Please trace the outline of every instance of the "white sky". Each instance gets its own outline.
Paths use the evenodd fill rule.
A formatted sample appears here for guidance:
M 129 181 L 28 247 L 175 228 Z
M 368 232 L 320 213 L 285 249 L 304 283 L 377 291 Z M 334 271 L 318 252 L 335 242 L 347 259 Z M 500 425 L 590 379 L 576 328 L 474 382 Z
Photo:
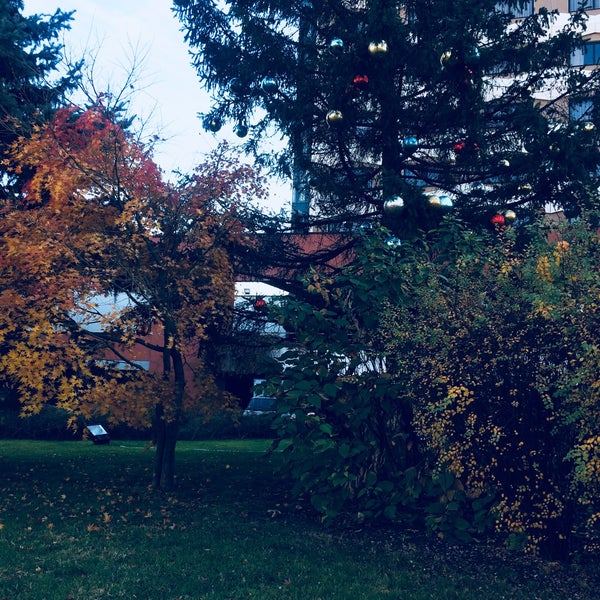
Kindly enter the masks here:
M 156 133 L 167 140 L 156 147 L 155 159 L 167 176 L 176 169 L 184 173 L 190 172 L 224 136 L 232 144 L 241 142 L 231 131 L 232 125 L 227 124 L 216 136 L 203 130 L 197 113 L 206 111 L 210 106 L 209 96 L 202 89 L 196 73 L 190 64 L 190 56 L 177 20 L 171 11 L 172 2 L 168 0 L 25 0 L 24 14 L 53 14 L 58 7 L 65 12 L 75 10 L 70 31 L 65 32 L 62 42 L 68 55 L 75 60 L 85 54 L 95 56 L 94 79 L 97 88 L 119 90 L 130 70 L 133 58 L 143 59 L 132 99 L 132 112 L 145 119 L 150 118 L 146 133 Z M 291 194 L 289 185 L 276 183 L 272 187 L 272 197 L 267 207 L 274 210 L 288 206 Z

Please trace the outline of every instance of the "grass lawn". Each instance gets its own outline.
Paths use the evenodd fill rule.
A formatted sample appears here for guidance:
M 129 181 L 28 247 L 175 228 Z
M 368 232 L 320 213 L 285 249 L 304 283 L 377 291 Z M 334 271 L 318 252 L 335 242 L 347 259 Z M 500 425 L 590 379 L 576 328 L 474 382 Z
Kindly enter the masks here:
M 598 571 L 578 565 L 566 566 L 516 557 L 488 547 L 452 547 L 397 530 L 370 529 L 341 531 L 324 529 L 309 511 L 288 498 L 288 484 L 273 473 L 279 456 L 264 456 L 265 440 L 225 442 L 180 442 L 177 453 L 178 489 L 170 495 L 150 491 L 153 451 L 144 451 L 142 442 L 113 442 L 108 446 L 95 446 L 90 442 L 0 441 L 0 600 L 88 600 L 118 598 L 153 600 L 234 600 L 250 598 L 270 600 L 478 599 L 591 599 L 600 597 Z

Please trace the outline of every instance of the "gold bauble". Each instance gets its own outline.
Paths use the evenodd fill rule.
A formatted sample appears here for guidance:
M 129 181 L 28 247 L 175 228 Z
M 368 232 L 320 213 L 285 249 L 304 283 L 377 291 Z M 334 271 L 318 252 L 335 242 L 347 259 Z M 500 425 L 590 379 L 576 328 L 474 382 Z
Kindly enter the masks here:
M 382 40 L 377 42 L 374 41 L 369 44 L 368 50 L 371 55 L 379 55 L 384 54 L 388 52 L 388 46 L 386 41 Z

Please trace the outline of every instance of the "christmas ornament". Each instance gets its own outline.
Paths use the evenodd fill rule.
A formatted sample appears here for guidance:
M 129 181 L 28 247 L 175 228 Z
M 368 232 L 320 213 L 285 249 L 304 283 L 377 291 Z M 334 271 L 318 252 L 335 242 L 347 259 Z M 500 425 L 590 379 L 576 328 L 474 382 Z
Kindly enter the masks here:
M 202 122 L 203 128 L 208 131 L 215 133 L 221 129 L 222 125 L 220 119 L 214 116 L 205 116 Z
M 471 63 L 478 61 L 480 58 L 480 52 L 476 45 L 471 45 L 466 48 L 465 53 L 465 61 Z
M 464 77 L 463 82 L 465 85 L 474 86 L 473 71 L 469 68 L 465 66 L 464 71 Z
M 375 41 L 370 42 L 368 49 L 369 53 L 374 56 L 386 54 L 388 51 L 388 46 L 386 41 L 382 40 L 377 42 Z
M 399 196 L 394 196 L 386 201 L 383 208 L 385 213 L 392 213 L 397 212 L 403 209 L 404 205 L 403 199 Z
M 258 312 L 265 312 L 267 309 L 267 305 L 266 301 L 262 298 L 258 297 L 255 301 L 253 305 L 254 309 Z
M 344 43 L 342 39 L 337 37 L 330 40 L 329 45 L 329 49 L 333 54 L 338 55 L 343 51 L 344 47 Z
M 504 214 L 505 220 L 508 221 L 513 222 L 516 218 L 516 213 L 512 210 L 506 210 Z
M 272 94 L 278 91 L 279 87 L 276 79 L 272 77 L 266 76 L 261 80 L 260 86 L 263 92 L 268 94 Z
M 367 75 L 356 75 L 353 79 L 353 84 L 356 88 L 361 89 L 365 89 L 369 83 L 369 79 Z
M 596 127 L 594 123 L 590 121 L 586 121 L 582 123 L 581 128 L 586 132 L 590 132 L 595 131 Z
M 447 50 L 441 54 L 440 59 L 440 63 L 442 67 L 448 67 L 454 65 L 456 61 L 453 53 L 452 50 Z
M 234 77 L 229 82 L 229 90 L 235 95 L 240 95 L 246 91 L 246 87 L 240 78 Z
M 474 153 L 479 153 L 479 145 L 475 142 L 469 143 L 462 141 L 454 144 L 453 149 L 458 156 L 467 154 L 469 150 Z
M 419 143 L 417 138 L 413 136 L 408 136 L 403 138 L 402 143 L 402 149 L 406 152 L 411 154 L 415 152 L 418 148 Z
M 233 130 L 236 135 L 241 138 L 245 138 L 248 133 L 248 127 L 242 123 L 238 123 L 234 128 Z
M 496 228 L 504 228 L 505 226 L 505 217 L 501 214 L 497 214 L 493 216 L 492 216 L 490 220 L 491 224 Z
M 343 115 L 341 111 L 337 110 L 330 110 L 326 116 L 326 120 L 329 125 L 340 125 L 343 120 Z

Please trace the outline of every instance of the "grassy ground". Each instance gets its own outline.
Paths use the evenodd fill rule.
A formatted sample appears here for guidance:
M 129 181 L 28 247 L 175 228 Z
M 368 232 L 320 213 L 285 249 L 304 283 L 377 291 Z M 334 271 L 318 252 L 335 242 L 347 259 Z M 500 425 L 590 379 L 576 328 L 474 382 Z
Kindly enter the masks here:
M 473 599 L 591 599 L 600 597 L 597 572 L 581 566 L 566 566 L 516 558 L 490 548 L 457 548 L 425 540 L 405 532 L 388 530 L 334 531 L 324 529 L 306 509 L 288 498 L 288 484 L 273 473 L 278 456 L 264 456 L 265 441 L 206 442 L 180 443 L 177 451 L 178 490 L 169 496 L 149 490 L 153 451 L 144 451 L 142 442 L 113 442 L 108 446 L 95 446 L 89 442 L 36 442 L 0 441 L 0 600 L 87 600 L 115 598 L 154 600 L 236 600 L 241 599 L 276 600 Z

